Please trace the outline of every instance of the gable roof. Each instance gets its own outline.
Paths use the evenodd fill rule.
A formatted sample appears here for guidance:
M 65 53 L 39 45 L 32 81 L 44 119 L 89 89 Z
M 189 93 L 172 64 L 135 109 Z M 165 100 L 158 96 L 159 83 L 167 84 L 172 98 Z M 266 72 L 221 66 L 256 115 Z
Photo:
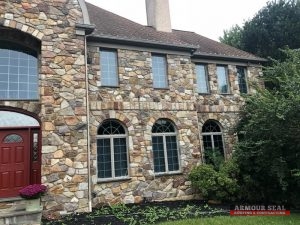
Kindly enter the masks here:
M 166 49 L 182 50 L 186 51 L 193 52 L 193 57 L 225 59 L 229 60 L 244 61 L 262 62 L 266 60 L 249 53 L 210 39 L 193 32 L 174 30 L 170 33 L 157 31 L 152 27 L 139 24 L 89 3 L 86 3 L 91 23 L 96 25 L 93 33 L 88 36 L 88 40 L 103 41 L 111 43 L 130 44 L 138 46 L 151 46 Z

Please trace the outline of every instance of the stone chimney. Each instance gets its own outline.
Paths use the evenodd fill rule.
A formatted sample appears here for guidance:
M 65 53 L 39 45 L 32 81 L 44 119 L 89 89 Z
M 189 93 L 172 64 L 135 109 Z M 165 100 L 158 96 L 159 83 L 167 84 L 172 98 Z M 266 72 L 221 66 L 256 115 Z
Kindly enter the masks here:
M 172 32 L 172 31 L 169 6 L 169 0 L 146 0 L 147 21 L 148 26 L 152 26 L 153 27 L 158 31 L 168 32 Z

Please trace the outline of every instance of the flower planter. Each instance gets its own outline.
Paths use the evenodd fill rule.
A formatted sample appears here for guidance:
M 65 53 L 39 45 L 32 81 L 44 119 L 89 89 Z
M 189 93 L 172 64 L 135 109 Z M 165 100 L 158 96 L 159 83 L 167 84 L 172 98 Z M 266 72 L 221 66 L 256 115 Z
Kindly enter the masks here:
M 41 210 L 40 198 L 36 198 L 38 199 L 27 199 L 26 202 L 26 211 L 30 212 L 35 211 Z

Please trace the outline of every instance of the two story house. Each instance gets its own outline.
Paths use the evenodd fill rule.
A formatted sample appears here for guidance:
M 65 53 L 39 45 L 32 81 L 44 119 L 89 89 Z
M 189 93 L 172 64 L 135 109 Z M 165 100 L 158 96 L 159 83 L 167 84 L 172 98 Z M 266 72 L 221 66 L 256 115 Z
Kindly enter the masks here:
M 187 177 L 192 167 L 205 162 L 205 152 L 216 148 L 226 159 L 230 157 L 235 139 L 234 128 L 239 119 L 239 111 L 243 101 L 242 95 L 253 92 L 252 84 L 257 83 L 262 73 L 261 65 L 264 59 L 207 38 L 193 32 L 171 29 L 168 0 L 146 0 L 148 25 L 141 25 L 81 0 L 7 0 L 0 2 L 0 196 L 1 202 L 17 200 L 19 189 L 30 184 L 39 183 L 47 184 L 48 190 L 42 200 L 44 212 L 53 214 L 88 211 L 97 204 L 134 203 L 145 201 L 181 200 L 194 198 L 195 194 Z

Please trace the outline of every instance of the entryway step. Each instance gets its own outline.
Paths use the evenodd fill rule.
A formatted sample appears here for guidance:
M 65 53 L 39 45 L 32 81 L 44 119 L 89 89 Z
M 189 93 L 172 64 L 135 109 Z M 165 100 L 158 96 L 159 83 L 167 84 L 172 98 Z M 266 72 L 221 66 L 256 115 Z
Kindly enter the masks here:
M 20 211 L 24 211 L 26 206 L 26 200 L 20 197 L 16 197 L 14 198 L 0 198 L 0 218 L 2 214 L 2 213 L 6 213 Z
M 26 206 L 26 200 L 22 198 L 14 198 L 0 199 L 0 225 L 38 225 L 41 223 L 42 211 L 42 210 L 31 211 L 29 212 L 25 210 Z
M 31 225 L 36 224 L 34 225 L 40 224 L 42 214 L 41 210 L 37 211 L 30 212 L 22 211 L 18 212 L 2 215 L 0 215 L 0 225 Z

